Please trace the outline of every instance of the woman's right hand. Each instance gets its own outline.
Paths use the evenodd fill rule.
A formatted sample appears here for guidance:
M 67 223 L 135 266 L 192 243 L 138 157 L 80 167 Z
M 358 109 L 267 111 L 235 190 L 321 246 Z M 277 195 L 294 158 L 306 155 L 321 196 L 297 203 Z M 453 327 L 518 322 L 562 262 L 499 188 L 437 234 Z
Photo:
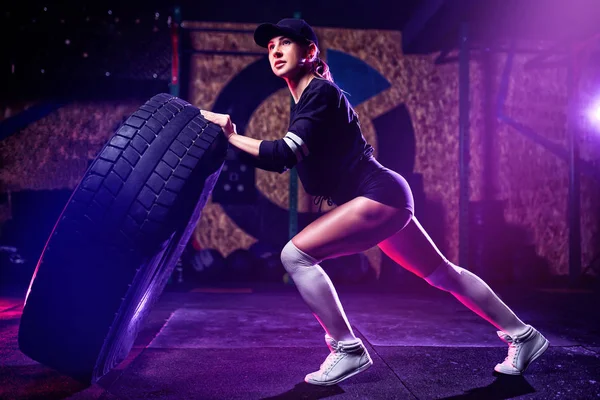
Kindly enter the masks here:
M 226 114 L 215 113 L 205 110 L 200 110 L 200 114 L 207 120 L 221 127 L 227 139 L 229 140 L 231 136 L 236 135 L 237 133 L 236 126 L 231 120 L 230 116 Z

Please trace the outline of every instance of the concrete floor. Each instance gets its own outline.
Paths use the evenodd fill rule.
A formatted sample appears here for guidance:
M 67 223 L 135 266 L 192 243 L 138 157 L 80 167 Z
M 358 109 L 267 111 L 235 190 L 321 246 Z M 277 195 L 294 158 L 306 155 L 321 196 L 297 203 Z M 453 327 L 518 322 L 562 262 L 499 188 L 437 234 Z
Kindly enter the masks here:
M 493 367 L 506 356 L 506 345 L 498 339 L 493 327 L 463 306 L 451 296 L 428 286 L 411 284 L 394 290 L 376 286 L 344 286 L 337 288 L 355 333 L 365 341 L 375 363 L 370 369 L 337 385 L 325 388 L 304 384 L 303 375 L 317 369 L 327 354 L 322 330 L 292 286 L 274 285 L 239 286 L 216 290 L 169 286 L 149 316 L 129 357 L 96 384 L 88 386 L 41 365 L 20 353 L 16 342 L 22 299 L 7 296 L 0 298 L 0 399 L 44 398 L 49 399 L 329 399 L 600 399 L 600 309 L 598 292 L 561 290 L 547 291 L 507 287 L 498 289 L 498 293 L 523 320 L 541 330 L 552 344 L 549 350 L 520 377 L 493 376 Z

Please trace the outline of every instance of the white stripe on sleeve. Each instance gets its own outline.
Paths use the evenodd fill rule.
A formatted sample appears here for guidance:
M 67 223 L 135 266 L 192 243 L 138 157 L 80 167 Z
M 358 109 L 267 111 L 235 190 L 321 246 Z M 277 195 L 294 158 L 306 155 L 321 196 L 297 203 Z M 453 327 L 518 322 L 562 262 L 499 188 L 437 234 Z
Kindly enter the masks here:
M 296 157 L 298 162 L 302 161 L 303 157 L 303 153 L 301 147 L 299 146 L 292 140 L 286 136 L 286 137 L 283 138 L 284 141 L 293 152 L 294 153 Z
M 299 136 L 292 132 L 287 132 L 287 133 L 284 138 L 288 138 L 290 139 L 298 145 L 302 150 L 304 157 L 308 156 L 310 154 L 307 146 L 305 143 Z

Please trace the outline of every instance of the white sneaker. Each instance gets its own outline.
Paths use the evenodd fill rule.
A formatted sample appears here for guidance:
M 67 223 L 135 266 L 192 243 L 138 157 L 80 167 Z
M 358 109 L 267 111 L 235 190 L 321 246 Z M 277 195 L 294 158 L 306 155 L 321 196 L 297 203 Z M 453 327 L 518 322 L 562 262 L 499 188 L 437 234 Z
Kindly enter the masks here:
M 306 375 L 305 382 L 316 385 L 327 386 L 336 384 L 369 368 L 373 363 L 365 347 L 359 338 L 349 341 L 336 341 L 328 335 L 325 335 L 326 342 L 331 352 L 330 353 L 318 371 Z
M 509 345 L 508 355 L 502 363 L 496 365 L 494 370 L 499 373 L 511 375 L 519 375 L 525 371 L 529 364 L 543 354 L 547 349 L 549 345 L 549 341 L 539 332 L 528 324 L 527 329 L 524 333 L 517 336 L 512 337 L 501 331 L 497 332 L 498 336 Z

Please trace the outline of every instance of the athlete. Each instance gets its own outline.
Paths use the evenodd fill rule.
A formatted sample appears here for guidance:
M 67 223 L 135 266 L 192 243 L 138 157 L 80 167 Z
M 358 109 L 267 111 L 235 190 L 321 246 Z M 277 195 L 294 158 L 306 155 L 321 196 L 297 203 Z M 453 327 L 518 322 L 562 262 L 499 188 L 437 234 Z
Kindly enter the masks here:
M 285 80 L 293 99 L 289 128 L 281 139 L 269 141 L 238 135 L 229 115 L 201 110 L 205 118 L 221 127 L 230 144 L 255 157 L 259 166 L 264 169 L 279 172 L 295 167 L 307 193 L 317 197 L 319 202 L 326 200 L 337 205 L 303 229 L 286 244 L 281 253 L 282 262 L 302 297 L 324 329 L 330 353 L 318 370 L 307 375 L 304 381 L 317 385 L 333 385 L 370 367 L 372 361 L 361 339 L 355 336 L 330 279 L 318 264 L 323 260 L 360 252 L 377 246 L 397 263 L 435 287 L 450 293 L 463 304 L 497 328 L 499 337 L 509 345 L 508 354 L 504 361 L 495 366 L 495 372 L 517 376 L 548 348 L 549 342 L 539 331 L 521 321 L 484 281 L 474 274 L 450 262 L 440 251 L 415 217 L 413 195 L 404 177 L 380 164 L 372 154 L 373 150 L 363 136 L 357 115 L 341 90 L 334 82 L 328 66 L 320 57 L 318 39 L 313 29 L 302 19 L 284 19 L 275 24 L 261 24 L 254 32 L 255 43 L 267 49 L 272 73 Z

